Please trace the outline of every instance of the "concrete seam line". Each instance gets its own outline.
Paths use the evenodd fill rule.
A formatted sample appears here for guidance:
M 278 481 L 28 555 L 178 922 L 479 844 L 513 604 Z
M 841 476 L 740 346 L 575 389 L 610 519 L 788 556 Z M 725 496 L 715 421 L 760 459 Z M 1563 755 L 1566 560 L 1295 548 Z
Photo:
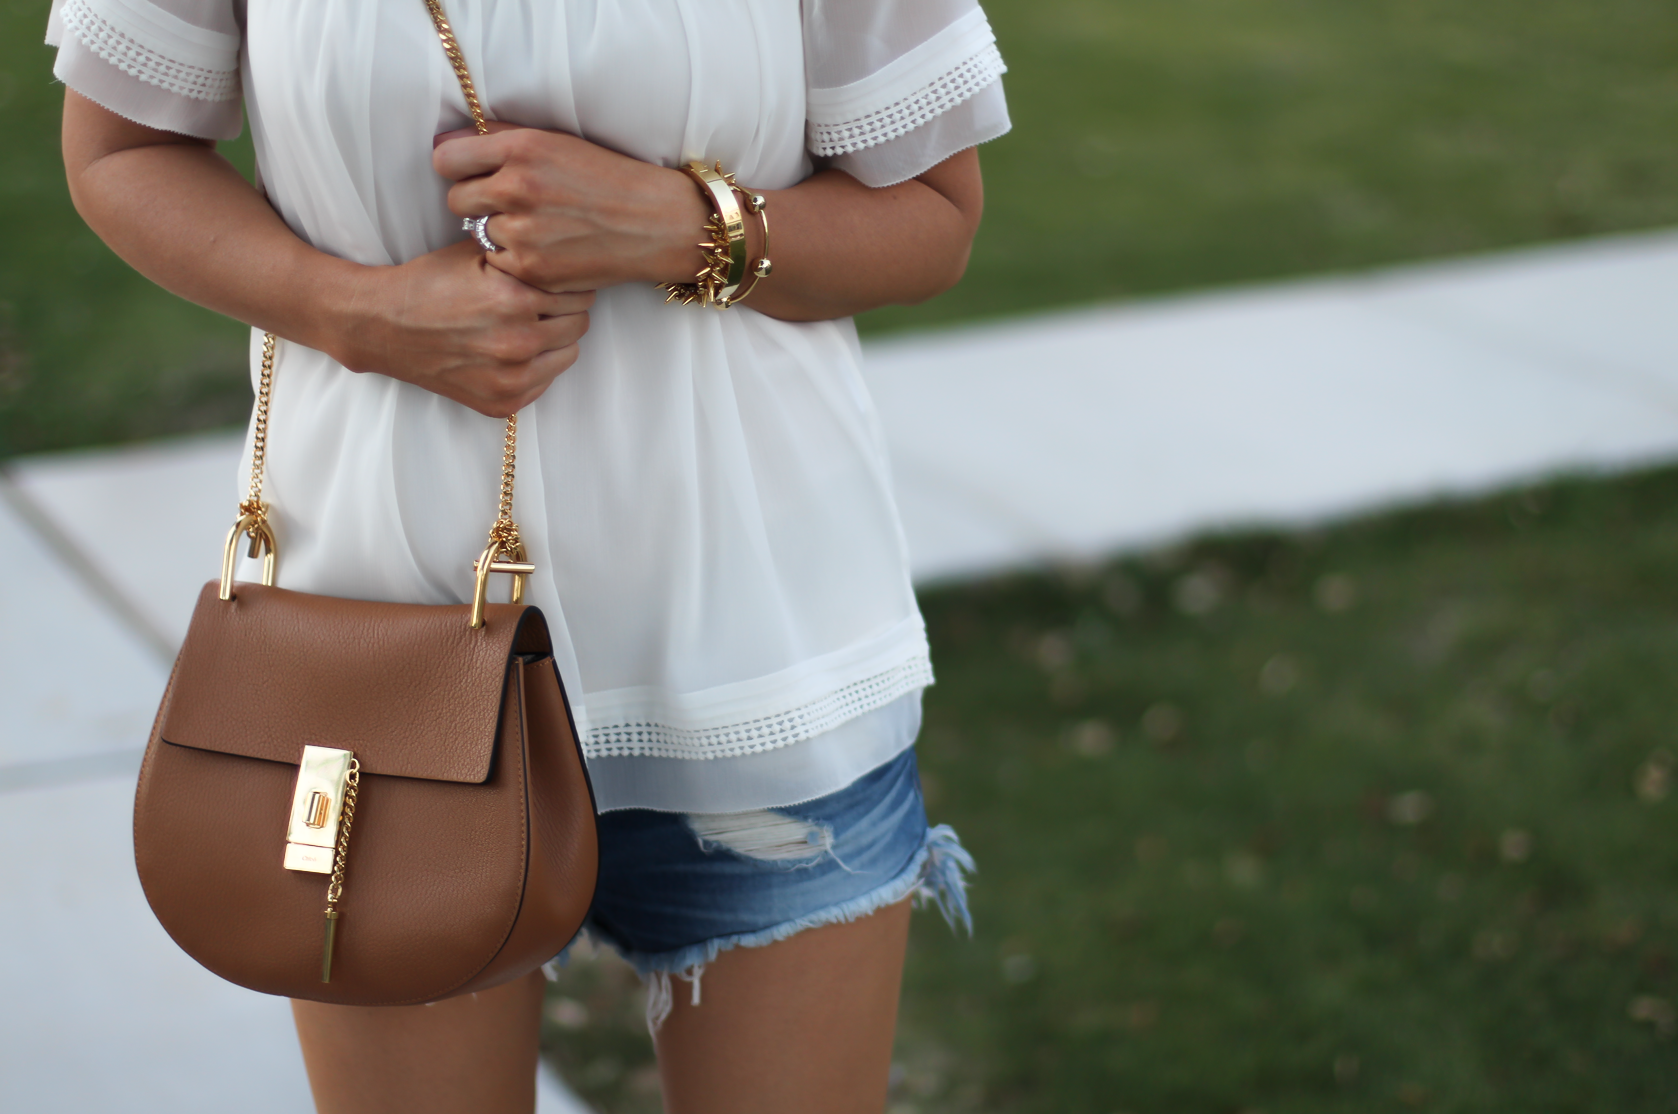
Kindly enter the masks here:
M 35 761 L 0 766 L 0 794 L 47 788 L 117 777 L 131 777 L 137 774 L 144 753 L 143 749 L 128 748 L 119 750 L 65 758 Z
M 54 553 L 57 557 L 116 617 L 131 633 L 138 637 L 166 668 L 173 664 L 177 649 L 171 640 L 153 624 L 110 578 L 85 556 L 76 544 L 28 494 L 14 479 L 9 469 L 0 466 L 0 496 Z

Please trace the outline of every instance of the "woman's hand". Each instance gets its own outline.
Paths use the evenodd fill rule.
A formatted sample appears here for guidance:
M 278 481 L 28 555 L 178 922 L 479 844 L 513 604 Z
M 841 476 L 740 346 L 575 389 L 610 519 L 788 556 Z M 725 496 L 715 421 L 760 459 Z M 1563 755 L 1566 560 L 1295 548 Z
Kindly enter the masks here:
M 712 210 L 686 173 L 641 162 L 569 134 L 491 123 L 488 136 L 462 130 L 437 137 L 432 163 L 439 174 L 455 183 L 448 195 L 450 209 L 462 218 L 489 215 L 488 234 L 502 249 L 487 256 L 488 265 L 548 291 L 596 289 L 627 282 L 690 283 L 704 262 L 699 246 Z M 753 289 L 749 308 L 782 320 L 805 321 L 839 318 L 884 305 L 916 303 L 950 288 L 963 274 L 984 204 L 977 150 L 969 148 L 898 185 L 870 189 L 840 170 L 822 170 L 787 190 L 762 190 L 773 225 L 773 275 Z M 754 259 L 762 250 L 758 223 L 746 220 L 747 250 Z
M 536 399 L 577 357 L 578 341 L 588 327 L 591 292 L 554 294 L 531 286 L 487 265 L 477 245 L 461 242 L 398 266 L 368 267 L 324 253 L 300 241 L 269 204 L 209 143 L 136 124 L 72 91 L 66 91 L 63 148 L 71 197 L 91 227 L 126 260 L 162 286 L 209 307 L 332 356 L 353 370 L 376 372 L 413 383 L 493 416 L 504 416 Z
M 593 292 L 548 293 L 485 264 L 487 258 L 474 242 L 461 242 L 394 267 L 366 268 L 347 317 L 358 325 L 343 332 L 333 356 L 353 371 L 374 371 L 409 382 L 493 417 L 504 417 L 531 403 L 578 358 L 578 343 L 588 327 Z
M 449 208 L 460 217 L 494 214 L 488 224 L 488 235 L 503 250 L 487 255 L 488 265 L 533 286 L 556 291 L 590 290 L 628 282 L 690 282 L 703 260 L 697 247 L 710 212 L 691 180 L 681 172 L 641 162 L 568 134 L 491 123 L 491 135 L 479 136 L 467 130 L 438 137 L 433 157 L 436 172 L 456 183 L 448 193 Z
M 158 284 L 202 305 L 334 356 L 349 367 L 401 378 L 498 417 L 536 398 L 576 357 L 593 289 L 622 282 L 690 282 L 702 262 L 698 246 L 710 209 L 686 174 L 636 161 L 572 136 L 500 125 L 492 136 L 443 137 L 434 153 L 439 171 L 455 181 L 450 206 L 460 215 L 502 214 L 489 223 L 491 236 L 510 249 L 485 256 L 467 241 L 396 267 L 367 267 L 326 254 L 303 242 L 210 143 L 136 124 L 72 91 L 66 91 L 62 147 L 72 199 L 90 226 L 121 256 Z M 872 190 L 836 169 L 822 171 L 789 189 L 765 191 L 774 223 L 773 275 L 755 290 L 746 308 L 789 321 L 821 320 L 930 297 L 959 279 L 983 207 L 978 155 L 970 149 L 899 185 Z M 748 247 L 757 252 L 756 223 L 747 221 Z

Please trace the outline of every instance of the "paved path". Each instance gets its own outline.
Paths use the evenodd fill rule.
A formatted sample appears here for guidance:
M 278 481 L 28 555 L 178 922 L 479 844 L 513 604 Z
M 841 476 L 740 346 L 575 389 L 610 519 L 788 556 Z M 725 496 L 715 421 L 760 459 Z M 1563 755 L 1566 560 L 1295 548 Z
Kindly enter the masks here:
M 1484 490 L 1563 469 L 1617 468 L 1678 455 L 1678 231 L 1444 263 L 1092 309 L 876 344 L 869 349 L 869 378 L 886 428 L 919 581 L 1053 560 L 1080 560 L 1227 525 L 1304 523 L 1430 496 Z
M 923 582 L 1048 561 L 1079 560 L 1235 523 L 1302 523 L 1442 493 L 1476 491 L 1564 469 L 1615 468 L 1678 456 L 1678 234 L 1664 233 L 1445 264 L 1066 313 L 869 345 L 868 374 L 890 442 L 917 578 Z M 134 449 L 16 462 L 0 475 L 0 844 L 0 1071 L 7 1107 L 39 1114 L 305 1114 L 308 1094 L 283 1003 L 222 984 L 176 951 L 147 913 L 130 862 L 127 817 L 136 758 L 198 587 L 214 570 L 237 491 L 237 440 L 220 435 Z M 554 1085 L 544 1086 L 543 1111 L 575 1109 Z

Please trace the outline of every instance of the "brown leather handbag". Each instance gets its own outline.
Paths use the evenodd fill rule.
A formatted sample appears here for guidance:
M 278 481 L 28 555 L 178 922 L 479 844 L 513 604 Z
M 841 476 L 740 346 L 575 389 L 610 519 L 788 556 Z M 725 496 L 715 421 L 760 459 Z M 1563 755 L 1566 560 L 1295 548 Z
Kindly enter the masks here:
M 136 862 L 145 895 L 164 928 L 194 959 L 229 981 L 263 992 L 345 1005 L 418 1004 L 491 987 L 532 971 L 561 951 L 580 927 L 593 897 L 598 864 L 593 798 L 543 615 L 521 599 L 529 564 L 511 515 L 517 416 L 507 419 L 500 512 L 477 566 L 472 605 L 407 605 L 328 598 L 273 587 L 277 553 L 261 492 L 276 346 L 271 333 L 264 344 L 250 495 L 227 539 L 221 578 L 204 586 L 160 707 L 141 768 L 133 816 Z M 458 48 L 437 1 L 426 0 L 480 132 L 487 130 Z M 235 551 L 243 538 L 263 561 L 262 584 L 234 583 Z M 491 572 L 513 574 L 512 604 L 486 603 Z

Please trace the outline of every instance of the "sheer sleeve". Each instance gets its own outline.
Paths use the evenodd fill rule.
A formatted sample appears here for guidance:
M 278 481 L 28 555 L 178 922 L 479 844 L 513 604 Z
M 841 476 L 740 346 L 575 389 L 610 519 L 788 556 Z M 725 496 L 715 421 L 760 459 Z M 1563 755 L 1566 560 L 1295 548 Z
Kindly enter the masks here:
M 69 87 L 106 108 L 136 122 L 163 130 L 216 140 L 236 138 L 242 125 L 239 61 L 242 36 L 242 0 L 53 0 L 46 42 L 59 48 L 53 74 Z
M 914 177 L 956 153 L 1004 134 L 1010 127 L 1000 76 L 1006 71 L 989 23 L 975 0 L 806 0 L 804 26 L 807 85 L 807 146 L 814 156 L 876 188 Z

